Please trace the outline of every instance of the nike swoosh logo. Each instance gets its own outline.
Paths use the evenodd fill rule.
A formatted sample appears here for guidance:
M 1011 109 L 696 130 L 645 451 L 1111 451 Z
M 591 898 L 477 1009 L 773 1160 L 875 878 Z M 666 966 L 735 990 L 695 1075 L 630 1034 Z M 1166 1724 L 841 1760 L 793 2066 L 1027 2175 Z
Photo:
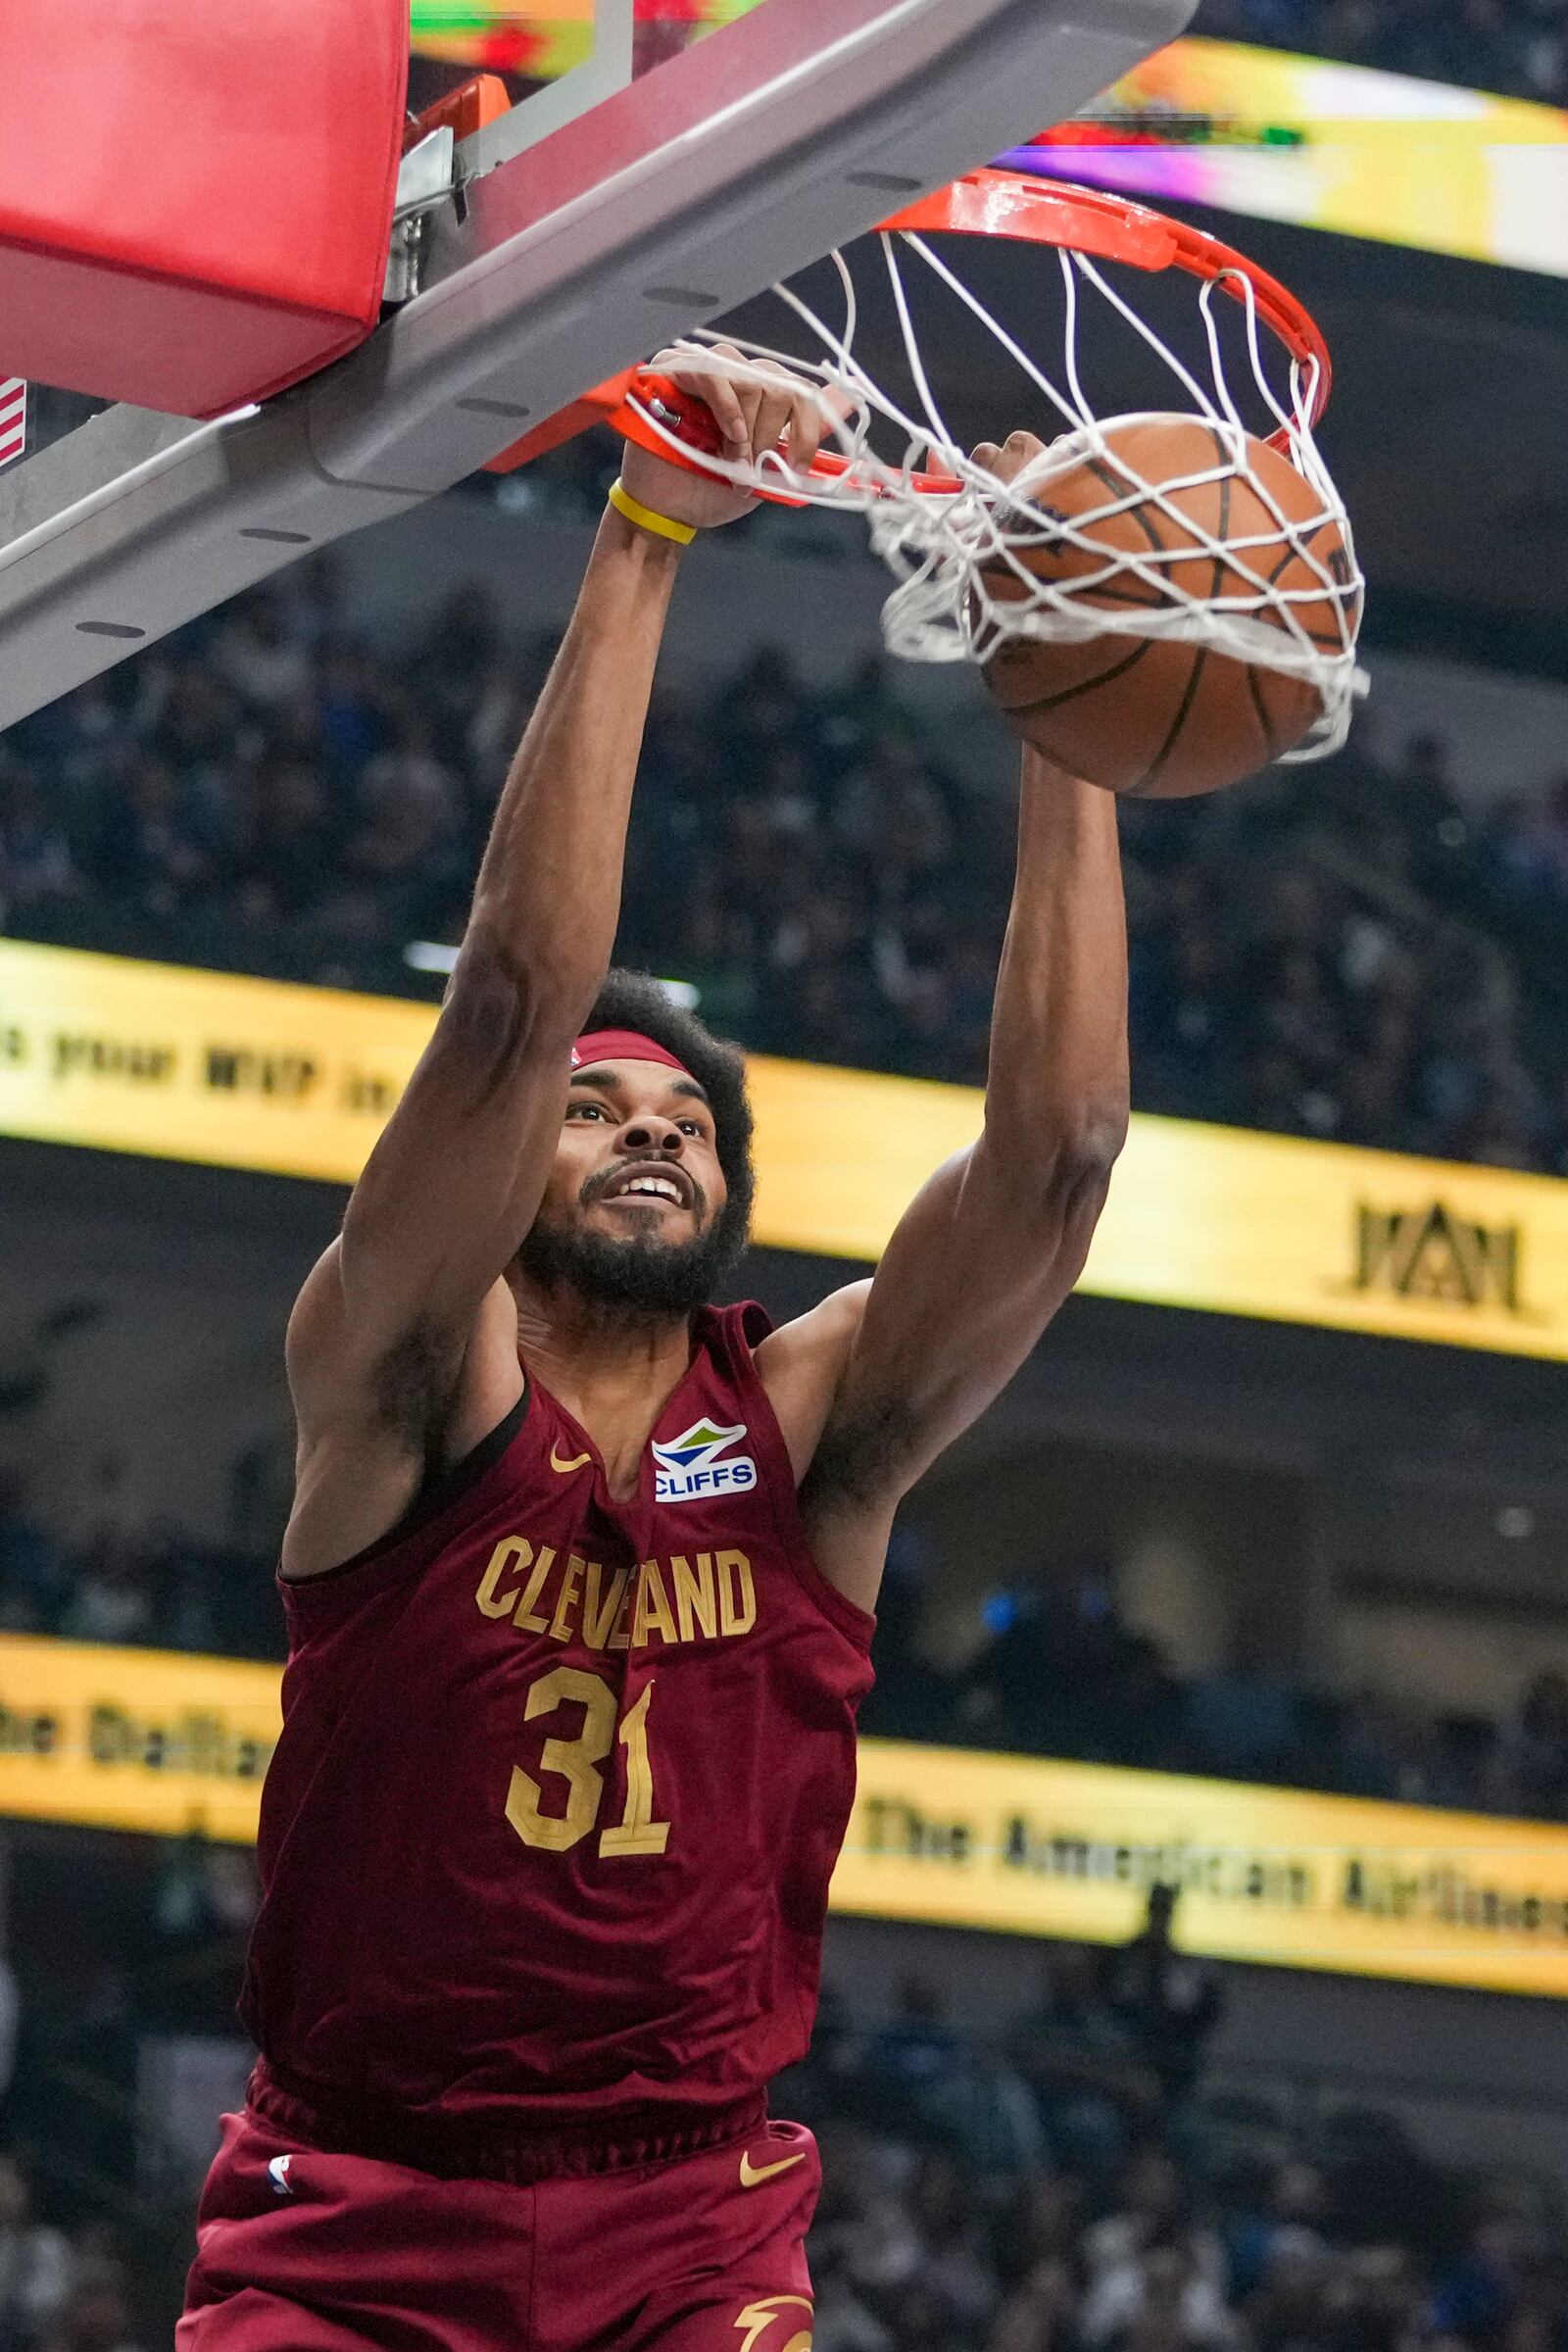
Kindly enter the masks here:
M 592 1458 L 591 1454 L 585 1451 L 567 1460 L 561 1459 L 553 1444 L 550 1455 L 550 1467 L 559 1473 L 565 1474 L 572 1472 L 589 1463 Z
M 753 2168 L 747 2151 L 742 2152 L 739 2170 L 740 2182 L 743 2188 L 751 2188 L 760 2183 L 805 2160 L 805 2150 L 760 2168 Z

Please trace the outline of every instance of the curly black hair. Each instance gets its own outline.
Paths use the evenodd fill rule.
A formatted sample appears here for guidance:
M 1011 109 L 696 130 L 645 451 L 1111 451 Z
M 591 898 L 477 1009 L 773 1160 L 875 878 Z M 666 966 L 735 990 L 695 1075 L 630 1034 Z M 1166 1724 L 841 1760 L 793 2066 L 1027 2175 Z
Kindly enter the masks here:
M 752 1111 L 746 1088 L 744 1059 L 738 1048 L 714 1037 L 695 1013 L 675 1004 L 660 980 L 645 973 L 615 968 L 610 972 L 583 1026 L 584 1033 L 608 1029 L 637 1030 L 677 1057 L 707 1094 L 715 1123 L 716 1155 L 727 1186 L 727 1202 L 714 1228 L 715 1251 L 726 1270 L 736 1262 L 748 1243 L 755 1193 Z

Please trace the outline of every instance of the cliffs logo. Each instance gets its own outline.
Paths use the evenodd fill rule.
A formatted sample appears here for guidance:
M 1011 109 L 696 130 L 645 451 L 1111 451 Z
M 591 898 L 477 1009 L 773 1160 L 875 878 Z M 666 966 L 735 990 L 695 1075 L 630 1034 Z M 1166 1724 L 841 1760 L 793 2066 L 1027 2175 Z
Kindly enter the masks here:
M 657 1468 L 656 1496 L 659 1502 L 677 1503 L 753 1489 L 759 1480 L 755 1460 L 747 1455 L 728 1455 L 726 1449 L 748 1434 L 744 1424 L 721 1428 L 704 1418 L 672 1441 L 653 1443 Z
M 1521 1320 L 1534 1320 L 1522 1298 L 1522 1236 L 1518 1224 L 1487 1225 L 1456 1215 L 1440 1200 L 1424 1209 L 1381 1210 L 1361 1202 L 1355 1211 L 1355 1270 L 1348 1288 L 1362 1292 L 1383 1292 L 1404 1299 L 1450 1307 L 1498 1309 Z

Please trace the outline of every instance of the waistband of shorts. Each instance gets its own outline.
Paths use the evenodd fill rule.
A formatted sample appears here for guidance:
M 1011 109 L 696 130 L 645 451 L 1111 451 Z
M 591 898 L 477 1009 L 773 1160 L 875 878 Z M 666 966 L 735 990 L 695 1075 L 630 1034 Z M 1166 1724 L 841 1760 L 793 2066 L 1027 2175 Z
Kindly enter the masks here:
M 299 2081 L 262 2059 L 252 2072 L 246 2096 L 250 2111 L 272 2130 L 319 2150 L 399 2164 L 444 2179 L 477 2179 L 520 2186 L 557 2177 L 592 2176 L 679 2160 L 732 2143 L 756 2132 L 766 2120 L 766 2096 L 760 2092 L 712 2110 L 643 2108 L 570 2125 L 555 2122 L 483 2123 L 424 2117 L 374 2099 Z

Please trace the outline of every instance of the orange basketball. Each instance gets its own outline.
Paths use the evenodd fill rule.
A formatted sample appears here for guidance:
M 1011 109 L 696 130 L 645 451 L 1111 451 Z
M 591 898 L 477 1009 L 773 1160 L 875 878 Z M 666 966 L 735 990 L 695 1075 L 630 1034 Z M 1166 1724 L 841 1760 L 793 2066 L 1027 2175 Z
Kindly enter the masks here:
M 1322 699 L 1312 683 L 1191 643 L 1108 633 L 1086 641 L 1059 644 L 1020 638 L 1004 643 L 983 666 L 989 690 L 1020 735 L 1066 768 L 1108 790 L 1135 797 L 1184 797 L 1217 790 L 1254 772 L 1300 742 L 1320 712 Z M 1319 591 L 1292 608 L 1301 626 L 1328 653 L 1343 649 L 1341 607 L 1306 555 L 1342 585 L 1351 578 L 1351 563 L 1338 522 L 1327 516 L 1295 544 L 1243 471 L 1232 468 L 1230 437 L 1195 416 L 1158 415 L 1111 419 L 1102 428 L 1107 455 L 1087 454 L 1042 484 L 1039 503 L 1046 514 L 1075 521 L 1113 501 L 1130 501 L 1120 512 L 1082 526 L 1096 549 L 1154 556 L 1164 587 L 1131 572 L 1081 595 L 1085 606 L 1175 605 L 1185 597 L 1253 597 L 1259 577 L 1286 591 Z M 1246 463 L 1293 524 L 1306 525 L 1323 513 L 1321 495 L 1281 453 L 1250 435 Z M 1016 548 L 1013 558 L 1037 577 L 1065 581 L 1101 571 L 1104 559 L 1081 545 L 1048 542 Z M 1218 540 L 1264 539 L 1239 556 L 1252 579 L 1210 553 L 1197 533 Z M 1005 567 L 992 566 L 982 576 L 999 603 L 1027 593 Z M 1220 477 L 1163 491 L 1175 515 L 1146 491 L 1225 466 Z M 1351 635 L 1360 613 L 1348 613 Z

